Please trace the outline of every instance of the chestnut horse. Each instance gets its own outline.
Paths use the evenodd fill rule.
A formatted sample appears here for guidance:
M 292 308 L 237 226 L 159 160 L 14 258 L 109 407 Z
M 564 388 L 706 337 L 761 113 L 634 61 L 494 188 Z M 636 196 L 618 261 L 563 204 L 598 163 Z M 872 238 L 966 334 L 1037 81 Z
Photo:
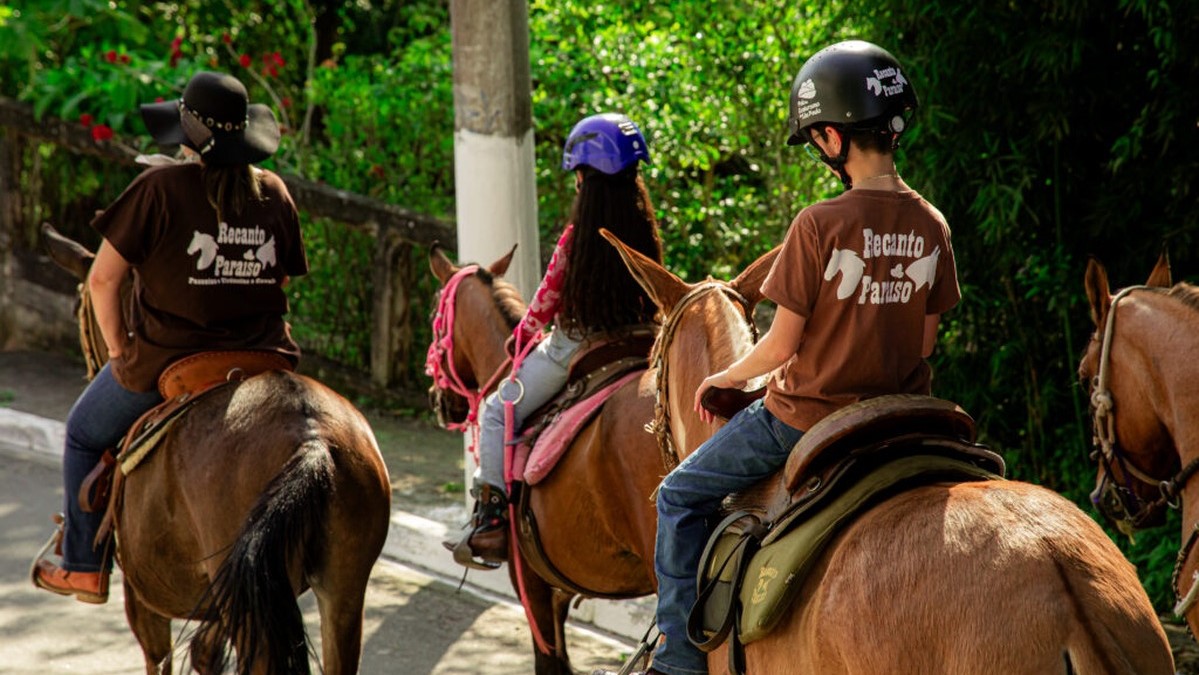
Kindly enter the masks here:
M 1012 480 L 919 486 L 891 497 L 865 512 L 832 539 L 797 594 L 793 611 L 767 636 L 745 645 L 746 673 L 954 674 L 959 673 L 1026 674 L 1069 673 L 1167 675 L 1175 671 L 1166 635 L 1132 567 L 1097 524 L 1072 503 L 1050 490 Z M 751 348 L 752 335 L 745 311 L 761 300 L 760 286 L 779 249 L 758 260 L 733 281 L 689 284 L 607 235 L 618 246 L 627 265 L 667 317 L 654 349 L 660 371 L 659 394 L 665 397 L 669 440 L 683 458 L 715 432 L 692 408 L 693 395 L 703 378 L 724 368 Z M 723 647 L 709 655 L 710 673 L 725 673 L 728 660 Z
M 1095 457 L 1098 461 L 1097 486 L 1091 497 L 1103 514 L 1121 531 L 1131 536 L 1134 530 L 1163 523 L 1167 507 L 1182 507 L 1184 543 L 1177 557 L 1172 582 L 1178 602 L 1174 613 L 1185 618 L 1193 634 L 1199 629 L 1199 608 L 1195 608 L 1199 585 L 1199 556 L 1194 549 L 1199 532 L 1199 483 L 1190 479 L 1199 468 L 1199 427 L 1193 414 L 1199 398 L 1199 289 L 1184 282 L 1172 286 L 1169 263 L 1163 252 L 1145 285 L 1125 288 L 1112 296 L 1106 271 L 1098 261 L 1090 260 L 1084 281 L 1095 329 L 1079 368 L 1079 377 L 1089 391 L 1095 431 Z
M 123 571 L 126 618 L 143 651 L 147 674 L 172 673 L 171 618 L 199 622 L 190 646 L 191 667 L 202 673 L 223 673 L 229 644 L 237 650 L 237 673 L 310 673 L 307 639 L 295 596 L 310 588 L 319 606 L 324 674 L 355 674 L 360 661 L 365 593 L 369 575 L 384 543 L 390 520 L 390 480 L 367 419 L 344 398 L 314 380 L 291 372 L 269 371 L 206 394 L 171 427 L 155 450 L 125 477 L 115 521 L 118 560 Z M 94 255 L 46 225 L 42 229 L 52 259 L 83 281 Z M 81 316 L 85 352 L 95 346 L 87 338 L 92 317 Z M 99 354 L 89 354 L 89 363 L 104 363 L 103 343 Z
M 573 597 L 633 598 L 654 593 L 656 586 L 653 563 L 656 515 L 651 495 L 665 471 L 654 437 L 644 429 L 653 418 L 654 399 L 642 390 L 641 377 L 622 386 L 604 404 L 599 413 L 582 428 L 553 471 L 529 490 L 528 500 L 544 552 L 557 575 L 539 573 L 510 554 L 509 574 L 514 588 L 523 599 L 534 640 L 536 674 L 571 674 L 563 626 Z M 526 309 L 516 289 L 501 278 L 510 264 L 514 250 L 485 269 L 471 270 L 455 266 L 435 244 L 428 254 L 432 271 L 443 287 L 457 275 L 452 297 L 443 298 L 453 313 L 452 325 L 447 327 L 452 344 L 452 363 L 440 364 L 457 375 L 458 386 L 442 390 L 435 381 L 430 394 L 444 426 L 449 417 L 460 423 L 466 415 L 466 398 L 477 407 L 483 388 L 507 363 L 505 341 Z M 535 558 L 523 536 L 509 540 L 522 560 Z

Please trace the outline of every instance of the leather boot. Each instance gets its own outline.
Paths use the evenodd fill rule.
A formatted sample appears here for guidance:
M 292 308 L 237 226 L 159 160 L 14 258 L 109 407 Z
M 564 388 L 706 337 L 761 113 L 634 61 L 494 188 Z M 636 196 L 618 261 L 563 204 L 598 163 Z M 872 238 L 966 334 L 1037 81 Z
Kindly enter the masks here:
M 62 595 L 73 595 L 78 601 L 93 604 L 104 604 L 108 598 L 108 586 L 109 574 L 105 572 L 73 572 L 65 570 L 48 560 L 37 560 L 31 574 L 34 586 Z
M 477 556 L 489 562 L 505 562 L 508 558 L 508 501 L 505 494 L 493 486 L 484 483 L 477 498 L 473 529 L 468 540 L 472 552 Z
M 468 530 L 462 539 L 456 542 L 450 541 L 443 542 L 444 547 L 454 552 L 456 561 L 465 566 L 481 569 L 493 569 L 508 560 L 508 500 L 505 494 L 497 488 L 488 484 L 483 484 L 481 488 L 472 491 L 476 499 L 472 519 Z

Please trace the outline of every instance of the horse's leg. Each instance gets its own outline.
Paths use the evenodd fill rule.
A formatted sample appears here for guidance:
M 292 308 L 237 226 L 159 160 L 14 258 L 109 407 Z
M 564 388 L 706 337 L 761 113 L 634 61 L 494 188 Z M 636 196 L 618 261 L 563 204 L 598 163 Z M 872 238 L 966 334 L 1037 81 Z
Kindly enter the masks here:
M 564 626 L 572 595 L 553 588 L 524 565 L 515 565 L 510 562 L 508 566 L 513 588 L 520 594 L 519 582 L 523 581 L 529 618 L 536 625 L 529 628 L 539 633 L 550 653 L 543 653 L 534 638 L 535 675 L 573 675 L 568 658 Z M 518 580 L 518 573 L 522 578 Z
M 328 587 L 314 588 L 319 608 L 322 644 L 323 672 L 327 675 L 352 674 L 358 672 L 361 654 L 363 611 L 368 572 L 359 579 L 352 579 L 335 590 Z
M 172 641 L 169 618 L 161 616 L 139 601 L 136 593 L 126 580 L 124 586 L 126 616 L 129 625 L 143 651 L 147 675 L 171 674 L 172 670 Z

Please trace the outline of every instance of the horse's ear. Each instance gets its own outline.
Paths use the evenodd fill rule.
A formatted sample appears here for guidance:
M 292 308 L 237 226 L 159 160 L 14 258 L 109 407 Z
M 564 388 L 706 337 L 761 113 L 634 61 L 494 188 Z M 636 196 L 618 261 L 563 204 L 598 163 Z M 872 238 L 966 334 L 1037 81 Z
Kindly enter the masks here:
M 1173 285 L 1169 258 L 1167 249 L 1163 246 L 1159 258 L 1146 283 L 1147 286 L 1164 287 L 1169 287 Z
M 442 245 L 438 242 L 434 242 L 431 246 L 429 252 L 429 258 L 430 268 L 433 273 L 438 279 L 440 283 L 444 284 L 456 273 L 458 268 L 453 264 L 445 254 Z
M 624 244 L 612 233 L 606 229 L 601 228 L 599 233 L 615 247 L 634 278 L 663 312 L 669 312 L 675 305 L 690 289 L 689 285 L 668 271 L 655 261 Z
M 775 260 L 782 249 L 781 244 L 757 259 L 730 283 L 730 286 L 748 300 L 751 309 L 764 298 L 761 290 L 762 284 L 772 268 Z
M 51 259 L 58 265 L 73 275 L 81 282 L 85 280 L 95 255 L 79 243 L 62 235 L 52 226 L 48 223 L 42 223 L 41 230 L 44 247 Z
M 1103 327 L 1111 302 L 1111 297 L 1106 270 L 1102 264 L 1095 258 L 1089 258 L 1085 276 L 1085 287 L 1090 306 L 1091 317 L 1097 328 Z
M 488 269 L 493 276 L 502 277 L 509 267 L 513 258 L 517 246 L 515 243 L 511 250 L 504 256 L 492 263 Z

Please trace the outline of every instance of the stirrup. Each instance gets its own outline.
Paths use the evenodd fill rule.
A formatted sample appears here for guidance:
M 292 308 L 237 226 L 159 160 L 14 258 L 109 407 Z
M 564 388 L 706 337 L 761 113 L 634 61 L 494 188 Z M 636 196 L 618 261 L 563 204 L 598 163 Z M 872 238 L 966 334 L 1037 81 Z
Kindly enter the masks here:
M 39 561 L 46 559 L 49 551 L 53 546 L 54 554 L 61 557 L 62 553 L 62 542 L 64 535 L 64 526 L 65 518 L 62 513 L 56 513 L 52 515 L 52 519 L 56 527 L 49 538 L 34 557 L 31 564 L 29 573 L 31 581 L 35 578 Z
M 503 563 L 489 561 L 476 556 L 470 546 L 469 540 L 476 529 L 472 527 L 458 542 L 451 547 L 448 541 L 444 544 L 452 551 L 454 561 L 467 568 L 488 571 L 498 569 Z

